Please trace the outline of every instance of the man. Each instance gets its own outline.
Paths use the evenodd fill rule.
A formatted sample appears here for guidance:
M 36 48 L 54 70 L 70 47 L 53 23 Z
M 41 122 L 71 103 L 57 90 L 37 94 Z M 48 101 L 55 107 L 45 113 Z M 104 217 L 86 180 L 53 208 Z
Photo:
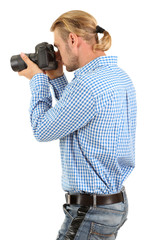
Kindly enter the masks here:
M 127 218 L 128 206 L 127 198 L 125 190 L 123 186 L 124 181 L 134 169 L 135 163 L 135 140 L 136 118 L 136 103 L 135 90 L 131 80 L 127 74 L 117 65 L 117 57 L 113 56 L 106 56 L 105 52 L 111 47 L 111 38 L 109 33 L 99 26 L 93 16 L 83 11 L 70 11 L 60 16 L 53 24 L 50 30 L 54 32 L 54 41 L 55 45 L 58 49 L 56 56 L 59 64 L 57 70 L 44 72 L 40 69 L 23 54 L 20 55 L 29 67 L 18 74 L 29 78 L 32 96 L 30 111 L 31 123 L 35 137 L 39 141 L 51 141 L 59 138 L 60 142 L 61 156 L 63 173 L 62 178 L 62 183 L 63 189 L 67 192 L 66 197 L 66 204 L 63 206 L 65 214 L 65 220 L 59 232 L 57 240 L 64 240 L 74 239 L 79 240 L 108 239 L 112 240 L 116 238 L 118 229 L 123 225 Z M 74 78 L 69 85 L 63 72 L 63 64 L 67 71 L 74 71 Z M 57 101 L 56 105 L 52 108 L 52 98 L 49 88 L 52 84 Z M 99 41 L 99 34 L 103 35 Z

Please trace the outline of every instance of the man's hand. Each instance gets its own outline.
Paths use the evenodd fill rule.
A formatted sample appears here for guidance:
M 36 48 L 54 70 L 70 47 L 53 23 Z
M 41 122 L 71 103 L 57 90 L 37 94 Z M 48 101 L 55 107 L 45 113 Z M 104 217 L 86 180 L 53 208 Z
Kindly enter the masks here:
M 23 76 L 29 79 L 30 81 L 33 77 L 33 76 L 39 73 L 45 73 L 34 63 L 23 53 L 21 53 L 21 57 L 23 60 L 27 65 L 27 69 L 26 69 L 22 71 L 18 72 L 19 76 Z
M 56 78 L 61 77 L 63 74 L 63 65 L 61 57 L 59 51 L 54 53 L 56 54 L 56 60 L 58 63 L 58 68 L 56 70 L 52 70 L 46 71 L 45 72 L 50 79 L 52 80 Z

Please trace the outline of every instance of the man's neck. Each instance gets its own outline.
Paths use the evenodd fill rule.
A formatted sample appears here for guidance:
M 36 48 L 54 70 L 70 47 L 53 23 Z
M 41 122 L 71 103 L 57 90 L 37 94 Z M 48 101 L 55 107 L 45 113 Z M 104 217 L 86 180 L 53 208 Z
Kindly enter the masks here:
M 92 46 L 88 45 L 86 47 L 81 49 L 81 51 L 79 55 L 79 61 L 80 67 L 86 66 L 85 65 L 98 57 L 105 56 L 107 55 L 104 52 L 104 51 L 99 50 L 93 51 Z

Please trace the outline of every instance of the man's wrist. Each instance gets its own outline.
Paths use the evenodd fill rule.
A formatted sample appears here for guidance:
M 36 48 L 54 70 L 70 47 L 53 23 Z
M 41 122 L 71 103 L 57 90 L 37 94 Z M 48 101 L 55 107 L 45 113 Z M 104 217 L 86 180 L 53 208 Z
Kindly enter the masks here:
M 46 74 L 49 78 L 50 80 L 54 80 L 63 76 L 65 74 L 63 73 L 59 74 L 61 75 L 53 74 L 54 75 L 50 74 Z
M 48 76 L 50 81 L 52 80 L 56 80 L 64 76 L 64 72 L 63 74 L 59 76 L 55 76 L 51 77 Z

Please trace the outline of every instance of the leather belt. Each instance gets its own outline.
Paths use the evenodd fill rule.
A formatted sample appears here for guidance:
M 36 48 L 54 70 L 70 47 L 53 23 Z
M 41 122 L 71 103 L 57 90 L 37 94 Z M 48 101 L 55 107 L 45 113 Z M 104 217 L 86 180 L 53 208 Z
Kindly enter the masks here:
M 65 194 L 66 202 L 68 204 L 74 205 L 89 206 L 106 205 L 113 204 L 121 202 L 124 202 L 123 192 L 121 191 L 120 193 L 114 194 L 103 195 L 91 194 L 68 194 L 70 193 Z

